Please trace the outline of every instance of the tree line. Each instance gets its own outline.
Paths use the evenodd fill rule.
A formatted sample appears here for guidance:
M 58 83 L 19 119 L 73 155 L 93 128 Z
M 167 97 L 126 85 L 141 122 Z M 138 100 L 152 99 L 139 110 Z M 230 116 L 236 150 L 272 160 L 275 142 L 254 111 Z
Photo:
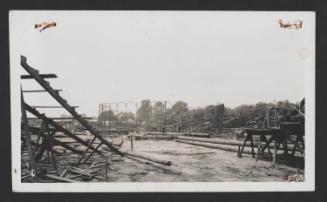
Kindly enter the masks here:
M 135 113 L 129 112 L 119 112 L 118 115 L 112 110 L 103 111 L 98 118 L 100 122 L 105 122 L 108 127 L 117 127 L 117 123 L 119 128 L 126 128 L 141 127 L 147 130 L 153 130 L 160 131 L 164 129 L 168 131 L 174 131 L 178 130 L 207 132 L 221 127 L 228 128 L 234 128 L 252 126 L 264 120 L 267 111 L 270 107 L 274 107 L 278 108 L 279 114 L 282 120 L 290 121 L 294 112 L 294 106 L 296 106 L 300 103 L 292 103 L 287 100 L 284 100 L 273 103 L 260 102 L 256 104 L 248 105 L 241 105 L 233 108 L 227 107 L 222 104 L 210 105 L 203 107 L 193 108 L 189 107 L 187 103 L 183 101 L 179 101 L 168 107 L 165 102 L 152 102 L 149 99 L 141 100 L 141 104 Z

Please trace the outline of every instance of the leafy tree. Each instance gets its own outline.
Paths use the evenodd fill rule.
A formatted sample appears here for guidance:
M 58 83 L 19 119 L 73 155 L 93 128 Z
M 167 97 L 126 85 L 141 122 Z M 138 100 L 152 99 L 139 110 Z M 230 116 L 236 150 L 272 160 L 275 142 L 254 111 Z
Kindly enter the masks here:
M 151 121 L 156 123 L 157 127 L 160 127 L 158 126 L 163 125 L 166 120 L 166 108 L 163 103 L 164 102 L 156 102 L 152 108 L 152 114 Z
M 183 118 L 187 115 L 188 109 L 187 103 L 182 101 L 180 101 L 176 102 L 172 107 L 171 110 L 171 114 L 174 118 L 175 121 L 182 121 Z
M 152 114 L 152 110 L 151 101 L 147 99 L 141 101 L 141 105 L 137 111 L 137 113 L 138 121 L 142 123 L 143 122 L 144 122 L 148 123 Z

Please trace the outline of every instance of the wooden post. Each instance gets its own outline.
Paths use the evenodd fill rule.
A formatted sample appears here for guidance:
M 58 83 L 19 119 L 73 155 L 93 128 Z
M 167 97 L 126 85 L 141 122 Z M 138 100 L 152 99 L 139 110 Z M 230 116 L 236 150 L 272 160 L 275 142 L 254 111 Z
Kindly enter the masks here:
M 39 142 L 43 132 L 44 131 L 45 123 L 46 122 L 42 121 L 40 129 L 38 135 L 36 142 L 36 145 L 34 149 L 34 154 L 36 153 L 36 149 L 37 150 L 40 143 Z
M 214 119 L 212 120 L 214 125 L 214 126 L 217 130 L 218 131 L 214 132 L 214 135 L 218 135 L 222 134 L 222 130 L 223 126 L 222 121 L 223 123 L 224 109 L 224 104 L 219 104 L 215 106 L 214 107 Z
M 251 143 L 252 157 L 254 158 L 255 157 L 254 148 L 253 140 L 253 136 L 251 135 L 250 143 Z
M 297 165 L 296 175 L 300 174 L 299 173 L 299 157 L 300 159 L 299 155 L 296 155 L 296 159 Z
M 275 142 L 274 154 L 273 155 L 273 160 L 272 165 L 275 165 L 276 161 L 277 150 L 277 146 Z
M 105 178 L 107 183 L 108 181 L 108 160 L 105 161 L 105 165 L 106 173 L 105 171 L 106 175 Z
M 47 160 L 49 163 L 50 161 L 50 156 L 48 148 L 46 148 Z
M 133 135 L 130 136 L 131 145 L 131 149 L 133 152 Z
M 48 125 L 47 122 L 45 126 L 47 131 L 45 134 L 45 136 L 47 143 L 47 149 L 48 155 L 49 153 L 51 157 L 51 161 L 53 165 L 54 170 L 56 171 L 57 175 L 59 175 L 57 166 L 54 153 L 53 150 L 52 136 L 54 135 L 56 131 L 53 131 L 50 135 L 50 130 Z
M 25 132 L 25 135 L 27 147 L 29 155 L 29 162 L 31 165 L 31 176 L 34 177 L 36 173 L 36 164 L 34 158 L 34 151 L 32 147 L 30 134 L 27 117 L 25 109 L 24 100 L 22 90 L 21 88 L 21 106 L 22 120 Z
M 260 160 L 259 159 L 260 151 L 261 148 L 259 147 L 261 147 L 260 140 L 257 140 L 257 150 L 256 161 Z
M 238 157 L 241 157 L 241 148 L 240 150 L 241 146 L 242 145 L 238 145 L 238 150 L 237 154 L 238 152 Z

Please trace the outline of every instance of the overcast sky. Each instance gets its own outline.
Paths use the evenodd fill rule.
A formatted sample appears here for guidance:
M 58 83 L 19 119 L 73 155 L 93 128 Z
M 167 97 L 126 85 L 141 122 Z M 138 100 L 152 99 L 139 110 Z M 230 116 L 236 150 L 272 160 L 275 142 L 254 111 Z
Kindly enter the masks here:
M 183 100 L 193 107 L 222 103 L 229 107 L 233 107 L 243 104 L 253 104 L 261 101 L 270 102 L 277 100 L 299 101 L 304 97 L 305 69 L 313 63 L 314 53 L 314 14 L 309 12 L 238 12 L 205 12 L 151 11 L 65 12 L 45 12 L 17 11 L 10 14 L 10 47 L 12 79 L 19 79 L 19 74 L 26 74 L 20 65 L 20 55 L 26 56 L 28 64 L 44 73 L 56 73 L 58 78 L 49 80 L 53 87 L 64 90 L 61 94 L 70 104 L 80 106 L 78 112 L 90 115 L 97 115 L 99 103 L 122 101 L 139 101 L 143 99 L 176 101 Z M 47 94 L 34 94 L 25 94 L 26 101 L 32 105 L 59 105 Z M 299 30 L 280 29 L 277 19 L 293 22 L 298 19 L 303 20 L 303 28 Z M 57 22 L 57 27 L 40 32 L 34 28 L 34 24 L 49 20 Z M 22 85 L 25 90 L 41 88 L 34 81 L 22 80 Z M 63 111 L 53 110 L 49 113 L 62 113 Z

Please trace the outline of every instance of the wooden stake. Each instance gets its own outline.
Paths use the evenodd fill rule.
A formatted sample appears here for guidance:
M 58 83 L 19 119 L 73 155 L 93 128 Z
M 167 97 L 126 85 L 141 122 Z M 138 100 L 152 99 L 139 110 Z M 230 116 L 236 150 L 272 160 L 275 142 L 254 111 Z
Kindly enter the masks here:
M 240 151 L 241 145 L 238 145 L 238 153 L 237 151 L 238 157 L 241 157 L 241 155 Z
M 51 157 L 51 161 L 53 165 L 54 170 L 56 171 L 57 175 L 59 175 L 56 162 L 55 157 L 53 150 L 52 137 L 54 135 L 55 131 L 53 131 L 50 135 L 50 132 L 48 124 L 46 124 L 46 127 L 47 131 L 45 135 L 45 136 L 47 143 L 47 151 L 49 155 L 50 153 Z
M 261 147 L 260 149 L 261 145 L 259 140 L 257 140 L 257 150 L 256 161 L 260 160 L 259 159 L 260 151 Z
M 36 142 L 36 145 L 34 149 L 34 153 L 36 153 L 36 149 L 37 150 L 40 143 L 39 144 L 40 137 L 41 137 L 44 130 L 45 124 L 45 123 L 46 122 L 42 121 L 40 129 L 38 135 Z
M 131 145 L 131 149 L 133 152 L 133 135 L 130 136 Z
M 276 161 L 277 150 L 277 146 L 275 142 L 274 154 L 273 155 L 273 160 L 272 165 L 275 165 Z

